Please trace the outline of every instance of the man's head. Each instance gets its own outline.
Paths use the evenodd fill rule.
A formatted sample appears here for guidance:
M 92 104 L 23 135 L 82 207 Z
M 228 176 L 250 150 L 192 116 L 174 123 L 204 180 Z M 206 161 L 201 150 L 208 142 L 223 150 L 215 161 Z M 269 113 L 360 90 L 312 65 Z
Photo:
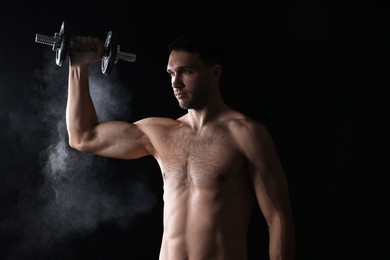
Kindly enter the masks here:
M 168 45 L 170 53 L 167 68 L 167 72 L 170 74 L 172 87 L 180 106 L 185 109 L 202 109 L 210 103 L 220 99 L 220 94 L 219 89 L 220 83 L 220 79 L 222 72 L 222 65 L 224 61 L 223 48 L 221 43 L 214 35 L 200 31 L 186 33 Z
M 219 64 L 223 67 L 224 59 L 224 49 L 221 41 L 216 35 L 209 32 L 203 31 L 190 31 L 175 40 L 168 45 L 169 52 L 174 51 L 185 51 L 193 53 L 198 54 L 205 63 L 210 64 Z

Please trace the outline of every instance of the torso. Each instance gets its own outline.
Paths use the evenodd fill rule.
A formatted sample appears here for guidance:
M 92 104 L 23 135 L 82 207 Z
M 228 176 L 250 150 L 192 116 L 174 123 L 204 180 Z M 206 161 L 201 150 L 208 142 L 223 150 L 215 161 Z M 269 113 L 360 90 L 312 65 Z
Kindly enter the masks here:
M 212 125 L 203 131 L 196 133 L 187 125 L 173 125 L 159 132 L 158 142 L 154 144 L 158 155 L 157 158 L 162 172 L 164 184 L 164 231 L 160 255 L 160 260 L 182 260 L 186 259 L 195 260 L 211 259 L 216 260 L 243 260 L 247 258 L 247 232 L 254 198 L 245 159 L 235 141 L 227 123 Z

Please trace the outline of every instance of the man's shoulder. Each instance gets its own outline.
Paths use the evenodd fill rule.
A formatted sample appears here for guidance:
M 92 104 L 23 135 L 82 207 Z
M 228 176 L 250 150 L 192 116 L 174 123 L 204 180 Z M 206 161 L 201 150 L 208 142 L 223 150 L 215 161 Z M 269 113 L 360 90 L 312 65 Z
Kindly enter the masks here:
M 255 120 L 252 118 L 239 112 L 236 112 L 228 121 L 227 119 L 227 124 L 229 129 L 232 134 L 242 139 L 245 135 L 247 138 L 260 137 L 265 137 L 269 136 L 269 131 L 265 124 L 263 122 Z
M 161 127 L 172 127 L 180 124 L 181 123 L 179 120 L 171 118 L 165 117 L 148 117 L 137 121 L 135 124 L 140 125 L 145 125 Z
M 254 120 L 254 119 L 240 112 L 236 111 L 232 111 L 227 121 L 231 127 L 246 128 L 248 128 L 248 130 L 253 129 L 253 130 L 258 129 L 256 128 L 262 129 L 266 128 L 264 124 L 262 122 Z

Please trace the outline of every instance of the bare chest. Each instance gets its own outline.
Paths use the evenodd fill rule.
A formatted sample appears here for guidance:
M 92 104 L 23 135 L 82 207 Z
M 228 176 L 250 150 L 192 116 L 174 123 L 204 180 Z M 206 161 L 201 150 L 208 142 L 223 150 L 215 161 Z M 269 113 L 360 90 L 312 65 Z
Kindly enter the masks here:
M 162 171 L 164 181 L 173 184 L 184 184 L 190 182 L 200 185 L 204 185 L 215 184 L 223 182 L 242 167 L 242 160 L 238 149 L 229 134 L 224 132 L 213 132 L 210 134 L 200 135 L 188 134 L 184 132 L 177 132 L 165 138 L 164 147 L 161 156 L 160 164 Z

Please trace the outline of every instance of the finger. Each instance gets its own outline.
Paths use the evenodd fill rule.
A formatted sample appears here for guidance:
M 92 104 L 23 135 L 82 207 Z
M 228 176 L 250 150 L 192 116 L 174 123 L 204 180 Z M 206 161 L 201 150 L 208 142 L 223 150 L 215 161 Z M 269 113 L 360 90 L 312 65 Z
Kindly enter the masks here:
M 95 48 L 95 50 L 100 54 L 98 55 L 103 55 L 104 51 L 104 46 L 100 39 L 95 37 L 94 39 L 93 37 L 93 44 Z

